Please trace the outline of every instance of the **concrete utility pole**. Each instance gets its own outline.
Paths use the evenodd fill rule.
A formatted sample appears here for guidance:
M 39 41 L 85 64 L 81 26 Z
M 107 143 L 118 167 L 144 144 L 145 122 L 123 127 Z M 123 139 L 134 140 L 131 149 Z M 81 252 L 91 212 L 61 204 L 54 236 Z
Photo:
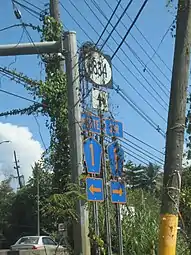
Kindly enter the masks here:
M 171 86 L 171 90 L 169 110 L 167 131 L 166 140 L 166 151 L 164 171 L 163 192 L 161 212 L 160 234 L 159 255 L 176 255 L 176 250 L 177 228 L 178 224 L 179 202 L 181 184 L 182 162 L 184 140 L 185 122 L 185 116 L 187 95 L 187 91 L 189 71 L 190 57 L 191 35 L 191 0 L 179 0 L 177 18 L 176 38 L 175 45 L 174 60 Z
M 79 124 L 81 120 L 81 114 L 79 98 L 80 86 L 79 73 L 76 34 L 73 32 L 66 33 L 64 35 L 64 48 L 66 51 L 65 59 L 66 63 L 64 61 L 64 58 L 61 58 L 60 63 L 60 68 L 64 73 L 64 65 L 66 64 L 66 71 L 68 91 L 69 126 L 70 138 L 70 149 L 72 173 L 72 181 L 79 184 L 79 180 L 81 175 L 83 171 L 83 160 L 82 143 L 81 130 Z M 89 221 L 88 212 L 83 201 L 79 201 L 76 205 L 76 212 L 80 221 L 74 223 L 73 229 L 74 249 L 74 255 L 90 255 L 90 242 L 88 237 L 89 231 Z M 50 0 L 50 15 L 59 23 L 61 23 L 59 9 L 59 0 Z
M 80 181 L 79 179 L 83 171 L 83 161 L 82 142 L 81 127 L 80 129 L 81 113 L 79 96 L 80 90 L 79 71 L 77 50 L 76 32 L 65 32 L 64 35 L 64 47 L 66 50 L 65 58 L 66 60 L 66 70 L 67 78 L 68 96 L 69 120 L 70 142 L 70 148 L 72 172 L 72 181 L 80 185 Z M 89 226 L 88 211 L 85 206 L 85 201 L 78 201 L 76 204 L 76 212 L 79 217 L 79 221 L 74 223 L 74 255 L 90 255 L 90 244 L 88 236 L 89 230 Z

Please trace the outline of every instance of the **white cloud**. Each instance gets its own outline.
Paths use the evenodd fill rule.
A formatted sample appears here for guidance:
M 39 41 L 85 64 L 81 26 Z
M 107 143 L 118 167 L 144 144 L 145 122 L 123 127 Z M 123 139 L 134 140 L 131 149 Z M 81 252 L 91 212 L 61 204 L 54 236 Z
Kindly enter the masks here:
M 23 174 L 26 182 L 31 175 L 32 171 L 31 167 L 35 162 L 39 160 L 42 154 L 43 150 L 39 142 L 34 140 L 32 134 L 27 127 L 22 127 L 15 125 L 10 124 L 12 123 L 0 123 L 0 142 L 8 140 L 12 143 L 4 143 L 0 144 L 0 180 L 4 179 L 12 175 L 16 176 L 16 171 L 14 168 L 14 160 L 13 153 L 15 149 L 19 162 L 20 168 L 20 174 Z

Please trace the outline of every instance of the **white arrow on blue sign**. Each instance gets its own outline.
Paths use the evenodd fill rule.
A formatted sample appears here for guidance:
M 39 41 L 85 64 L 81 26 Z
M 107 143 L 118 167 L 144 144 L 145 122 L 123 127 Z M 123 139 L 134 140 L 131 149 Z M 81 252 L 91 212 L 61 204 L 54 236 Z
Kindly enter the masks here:
M 95 174 L 100 174 L 101 160 L 102 149 L 100 144 L 98 143 L 96 139 L 92 138 L 88 138 L 85 140 L 84 141 L 83 145 L 84 149 L 84 153 L 87 170 L 88 173 Z
M 109 161 L 111 172 L 114 177 L 121 177 L 123 169 L 124 157 L 124 150 L 119 146 L 118 142 L 115 141 L 108 145 L 108 153 Z

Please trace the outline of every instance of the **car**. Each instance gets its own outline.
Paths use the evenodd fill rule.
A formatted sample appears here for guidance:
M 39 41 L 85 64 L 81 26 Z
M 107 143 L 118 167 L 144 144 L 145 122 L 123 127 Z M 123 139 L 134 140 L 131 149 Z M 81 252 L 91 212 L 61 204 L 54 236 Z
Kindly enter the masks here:
M 63 250 L 64 248 L 56 243 L 51 237 L 47 236 L 24 236 L 20 238 L 15 244 L 10 247 L 11 250 L 44 250 L 48 249 L 55 250 Z

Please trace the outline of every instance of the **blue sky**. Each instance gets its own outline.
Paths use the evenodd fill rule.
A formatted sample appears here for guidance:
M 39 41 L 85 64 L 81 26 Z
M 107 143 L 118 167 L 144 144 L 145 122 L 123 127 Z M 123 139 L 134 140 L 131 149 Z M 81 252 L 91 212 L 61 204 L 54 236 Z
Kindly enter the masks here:
M 123 74 L 124 78 L 113 67 L 113 79 L 136 103 L 151 119 L 165 131 L 166 127 L 165 121 L 157 115 L 156 110 L 163 118 L 167 119 L 168 102 L 168 98 L 159 87 L 157 83 L 166 91 L 165 86 L 169 91 L 170 87 L 171 73 L 160 59 L 155 55 L 152 62 L 132 37 L 131 34 L 136 39 L 149 56 L 153 56 L 153 51 L 146 41 L 142 37 L 138 30 L 134 27 L 123 45 L 121 49 L 126 53 L 130 60 L 130 62 L 120 49 L 111 63 Z M 69 0 L 60 0 L 68 12 L 67 12 L 60 6 L 62 21 L 66 30 L 73 30 L 77 32 L 78 45 L 92 39 L 95 43 L 103 29 L 102 22 L 105 26 L 107 21 L 95 7 L 92 0 L 74 0 L 77 11 L 73 6 Z M 116 119 L 124 123 L 124 129 L 128 132 L 164 152 L 165 141 L 163 137 L 139 115 L 114 91 L 110 91 L 110 102 Z M 174 19 L 174 8 L 167 8 L 166 5 L 167 0 L 155 1 L 150 0 L 141 15 L 136 24 L 138 28 L 145 36 L 154 49 L 157 49 L 158 45 Z M 11 68 L 15 68 L 20 71 L 35 79 L 39 79 L 43 71 L 36 56 L 20 56 L 16 57 L 0 57 L 0 67 L 9 66 L 12 62 Z M 42 144 L 37 123 L 33 117 L 25 116 L 14 116 L 5 118 L 1 117 L 0 122 L 6 123 L 7 122 L 20 126 L 27 126 L 32 133 L 35 140 L 37 140 Z M 172 66 L 174 47 L 174 39 L 168 31 L 157 52 L 164 61 L 167 66 L 172 70 Z M 16 108 L 22 108 L 31 105 L 28 102 L 5 94 L 0 92 L 1 103 L 0 106 L 0 112 L 10 110 Z M 7 0 L 4 5 L 0 10 L 0 23 L 2 28 L 20 22 L 14 17 L 11 1 Z M 18 43 L 23 32 L 22 28 L 15 28 L 0 32 L 0 44 Z M 23 86 L 15 83 L 5 77 L 0 77 L 0 85 L 2 89 L 30 98 L 30 96 Z M 134 0 L 130 8 L 128 9 L 127 14 L 133 19 L 138 11 L 144 0 Z M 38 116 L 41 132 L 47 147 L 49 143 L 49 133 L 45 125 L 45 119 Z M 39 25 L 40 21 L 32 16 L 19 6 L 24 22 Z M 103 49 L 105 53 L 112 55 L 112 52 L 118 47 L 111 37 L 106 45 Z M 109 18 L 112 12 L 104 0 L 95 0 L 103 12 Z M 29 0 L 43 10 L 46 0 Z M 155 110 L 155 111 L 129 86 L 128 81 L 143 96 Z M 127 32 L 121 22 L 116 29 L 122 36 Z M 39 41 L 39 36 L 37 32 L 28 29 L 34 41 Z M 128 27 L 132 24 L 126 14 L 121 21 Z M 113 10 L 117 4 L 117 0 L 109 0 L 109 5 Z M 116 31 L 112 34 L 119 45 L 121 39 Z M 147 63 L 148 69 L 144 73 L 140 61 Z M 23 34 L 22 42 L 28 42 L 27 34 Z M 140 62 L 134 55 L 129 49 L 127 45 L 138 55 Z M 127 4 L 127 0 L 123 0 L 121 5 L 125 8 Z M 121 15 L 123 9 L 119 8 L 116 15 Z M 140 144 L 154 154 L 161 156 L 150 149 Z M 112 24 L 116 24 L 117 18 L 116 16 L 112 20 Z M 105 32 L 102 39 L 106 39 L 109 33 Z M 87 22 L 80 14 L 77 10 L 88 20 L 91 26 Z M 149 92 L 146 91 L 140 83 L 144 85 Z M 149 86 L 149 84 L 153 86 L 155 93 Z M 100 21 L 95 16 L 92 11 L 96 13 Z M 152 75 L 150 77 L 148 70 L 152 71 Z M 125 136 L 131 141 L 136 142 L 129 137 Z M 86 2 L 90 5 L 91 12 L 86 3 Z M 123 61 L 127 68 L 120 62 Z M 111 31 L 111 25 L 107 29 Z M 18 2 L 25 4 L 22 0 Z M 78 23 L 84 31 L 76 24 Z M 162 69 L 163 75 L 159 69 Z M 130 69 L 131 73 L 126 69 Z M 77 23 L 72 18 L 73 16 Z M 133 159 L 129 156 L 128 159 Z M 152 93 L 154 97 L 149 94 Z M 134 63 L 135 67 L 131 64 Z M 68 13 L 72 14 L 72 17 Z M 90 37 L 89 39 L 86 34 Z

